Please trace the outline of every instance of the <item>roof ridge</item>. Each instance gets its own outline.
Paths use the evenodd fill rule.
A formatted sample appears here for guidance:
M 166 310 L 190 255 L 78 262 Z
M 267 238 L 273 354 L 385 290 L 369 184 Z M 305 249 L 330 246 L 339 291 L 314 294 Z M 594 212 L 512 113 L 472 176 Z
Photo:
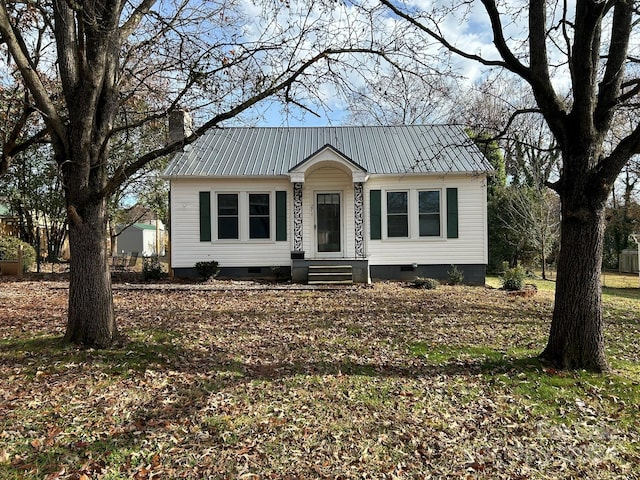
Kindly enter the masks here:
M 460 127 L 460 124 L 450 123 L 434 123 L 432 124 L 418 124 L 396 125 L 306 125 L 284 126 L 276 126 L 272 125 L 264 126 L 217 126 L 210 129 L 219 131 L 223 130 L 238 129 L 252 130 L 265 129 L 338 129 L 351 128 L 355 129 L 364 128 L 370 128 L 375 129 L 379 128 L 383 129 L 396 128 L 409 128 L 432 127 Z

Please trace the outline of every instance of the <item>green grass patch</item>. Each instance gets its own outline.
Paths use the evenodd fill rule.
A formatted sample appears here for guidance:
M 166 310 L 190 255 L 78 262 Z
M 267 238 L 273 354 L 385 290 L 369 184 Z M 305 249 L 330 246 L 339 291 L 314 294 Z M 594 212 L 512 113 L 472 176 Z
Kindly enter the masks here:
M 603 293 L 603 298 L 608 299 L 612 301 L 619 299 L 624 299 L 633 300 L 637 301 L 640 300 L 640 288 L 623 288 L 603 287 L 602 291 Z
M 470 360 L 488 362 L 500 362 L 505 356 L 505 352 L 497 351 L 489 347 L 481 346 L 470 346 L 458 347 L 446 345 L 432 345 L 422 342 L 417 342 L 409 345 L 409 350 L 412 355 L 424 357 L 429 363 L 440 364 L 444 362 L 464 360 Z
M 178 354 L 179 349 L 173 341 L 177 335 L 168 332 L 130 332 L 130 338 L 120 347 L 100 350 L 79 348 L 73 345 L 65 344 L 61 337 L 49 336 L 0 340 L 0 357 L 6 362 L 20 363 L 24 367 L 21 372 L 33 380 L 36 376 L 64 372 L 70 370 L 86 368 L 89 364 L 109 375 L 127 375 L 131 370 L 143 371 L 151 367 L 162 368 L 168 360 Z
M 585 416 L 595 418 L 609 414 L 624 428 L 636 427 L 639 417 L 638 412 L 625 406 L 640 404 L 640 366 L 636 363 L 625 363 L 624 375 L 617 374 L 605 375 L 593 374 L 584 371 L 574 372 L 558 371 L 540 362 L 533 351 L 520 349 L 503 352 L 481 346 L 452 347 L 415 342 L 408 347 L 412 355 L 423 357 L 430 364 L 450 367 L 451 372 L 462 362 L 469 362 L 475 365 L 489 383 L 500 386 L 504 395 L 514 395 L 526 403 L 534 415 L 553 419 L 557 422 L 569 425 L 573 422 L 583 420 Z

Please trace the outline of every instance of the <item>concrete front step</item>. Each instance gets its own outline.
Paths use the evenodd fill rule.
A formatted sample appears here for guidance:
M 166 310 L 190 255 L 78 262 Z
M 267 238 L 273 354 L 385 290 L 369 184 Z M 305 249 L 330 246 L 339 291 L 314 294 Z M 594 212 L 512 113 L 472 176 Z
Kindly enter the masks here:
M 309 285 L 352 285 L 354 281 L 350 280 L 310 280 L 306 283 Z
M 327 272 L 348 273 L 352 273 L 352 265 L 308 265 L 309 272 L 316 272 L 320 273 Z
M 309 280 L 320 281 L 324 280 L 329 281 L 333 280 L 338 281 L 347 281 L 353 282 L 352 273 L 309 273 Z
M 308 268 L 308 284 L 352 284 L 353 280 L 352 267 L 349 265 L 310 265 Z

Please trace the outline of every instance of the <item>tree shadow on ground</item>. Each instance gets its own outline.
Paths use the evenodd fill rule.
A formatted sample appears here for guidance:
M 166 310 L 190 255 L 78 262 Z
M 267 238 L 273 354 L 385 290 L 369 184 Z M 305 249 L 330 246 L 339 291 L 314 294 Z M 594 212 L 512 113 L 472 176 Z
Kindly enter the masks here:
M 250 363 L 233 360 L 234 353 L 219 348 L 197 349 L 185 348 L 168 336 L 149 341 L 132 341 L 111 350 L 83 349 L 63 344 L 59 337 L 47 336 L 0 342 L 0 363 L 20 374 L 27 390 L 30 382 L 69 382 L 69 388 L 74 388 L 74 377 L 107 375 L 117 382 L 119 378 L 143 378 L 150 371 L 169 371 L 177 375 L 170 376 L 171 402 L 167 402 L 161 390 L 156 391 L 142 403 L 131 410 L 128 419 L 108 434 L 90 434 L 87 438 L 75 437 L 63 444 L 55 443 L 48 449 L 32 449 L 11 467 L 18 472 L 35 469 L 41 476 L 53 474 L 66 457 L 74 456 L 78 475 L 99 476 L 106 466 L 117 464 L 124 473 L 144 469 L 151 473 L 155 464 L 160 470 L 161 460 L 140 458 L 134 453 L 144 439 L 170 436 L 181 428 L 187 429 L 200 419 L 214 394 L 254 382 L 277 382 L 295 377 L 335 376 L 412 379 L 488 375 L 497 375 L 505 373 L 536 375 L 542 373 L 541 363 L 536 358 L 512 358 L 497 350 L 476 358 L 466 358 L 454 355 L 436 363 L 430 363 L 423 357 L 406 354 L 406 364 L 350 360 L 273 362 L 257 357 Z M 210 448 L 230 448 L 214 427 L 203 433 Z M 61 421 L 52 417 L 51 422 Z
M 602 291 L 604 294 L 614 296 L 620 298 L 633 299 L 640 300 L 640 288 L 634 287 L 627 287 L 623 288 L 617 287 L 602 287 Z
M 127 342 L 117 348 L 100 350 L 83 348 L 63 343 L 62 337 L 43 336 L 34 338 L 0 341 L 0 357 L 2 364 L 26 375 L 49 370 L 51 374 L 57 369 L 69 370 L 68 365 L 92 366 L 109 375 L 118 375 L 133 371 L 143 372 L 151 368 L 155 370 L 165 368 L 178 372 L 199 373 L 233 372 L 239 381 L 268 380 L 300 375 L 350 375 L 409 378 L 487 374 L 497 374 L 516 371 L 525 372 L 540 372 L 542 365 L 541 360 L 536 357 L 514 358 L 497 349 L 487 349 L 477 356 L 465 355 L 461 357 L 455 353 L 464 352 L 474 347 L 452 349 L 447 359 L 431 363 L 420 356 L 406 355 L 407 364 L 374 362 L 358 362 L 347 359 L 340 361 L 307 361 L 277 362 L 261 361 L 258 356 L 255 363 L 244 363 L 232 359 L 232 353 L 211 346 L 206 352 L 181 347 L 170 341 L 168 335 L 162 342 L 136 340 Z

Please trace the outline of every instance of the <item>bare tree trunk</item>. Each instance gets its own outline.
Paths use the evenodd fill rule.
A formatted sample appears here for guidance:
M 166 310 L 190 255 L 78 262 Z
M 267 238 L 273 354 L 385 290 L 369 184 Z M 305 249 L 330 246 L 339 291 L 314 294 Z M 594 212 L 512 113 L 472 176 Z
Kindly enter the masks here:
M 102 348 L 112 345 L 116 339 L 117 335 L 106 241 L 107 235 L 106 218 L 106 203 L 103 198 L 100 202 L 87 205 L 82 212 L 82 218 L 70 219 L 69 226 L 69 237 L 71 254 L 70 265 L 69 303 L 68 320 L 65 341 Z M 74 211 L 70 216 L 74 217 Z
M 546 259 L 544 254 L 543 253 L 542 260 L 542 279 L 544 280 L 548 280 L 546 272 Z
M 542 261 L 542 278 L 543 280 L 547 280 L 546 271 L 546 245 L 545 238 L 546 232 L 543 232 L 541 236 L 541 249 L 542 255 L 541 253 Z
M 110 220 L 108 223 L 109 238 L 110 240 L 109 245 L 110 255 L 113 257 L 118 255 L 117 242 L 117 238 L 116 229 L 112 222 Z
M 547 346 L 540 356 L 562 369 L 582 368 L 601 372 L 609 370 L 605 355 L 601 287 L 600 278 L 602 261 L 604 230 L 604 206 L 595 209 L 580 205 L 581 208 L 563 209 L 563 215 L 561 231 L 561 245 L 558 262 L 554 312 Z M 582 216 L 577 216 L 566 212 L 578 212 Z

